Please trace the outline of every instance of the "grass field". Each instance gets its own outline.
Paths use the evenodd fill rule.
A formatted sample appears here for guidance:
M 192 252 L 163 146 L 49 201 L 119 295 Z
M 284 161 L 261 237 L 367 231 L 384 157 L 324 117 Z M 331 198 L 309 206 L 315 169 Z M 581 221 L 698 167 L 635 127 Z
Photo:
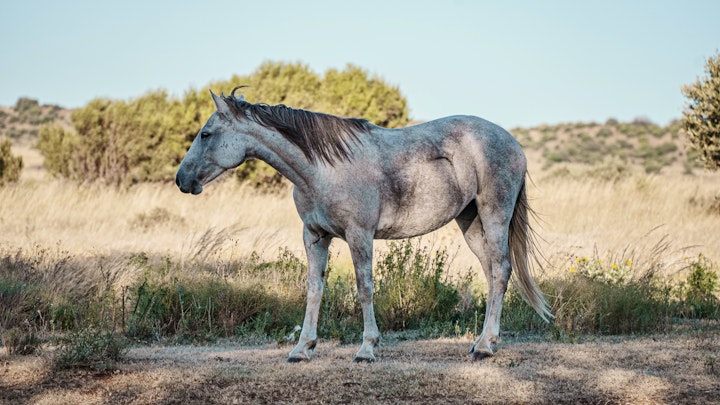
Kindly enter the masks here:
M 349 364 L 359 339 L 348 345 L 332 339 L 321 340 L 315 360 L 307 364 L 285 365 L 283 361 L 291 346 L 276 339 L 220 339 L 208 346 L 134 344 L 118 363 L 108 370 L 56 369 L 52 359 L 58 347 L 49 338 L 38 356 L 10 355 L 0 347 L 0 403 L 231 403 L 235 402 L 488 403 L 720 403 L 720 328 L 715 320 L 679 321 L 659 334 L 599 336 L 583 334 L 507 331 L 499 354 L 481 363 L 471 363 L 466 353 L 472 342 L 470 335 L 461 333 L 451 338 L 419 339 L 411 331 L 388 333 L 380 352 L 379 362 L 371 365 Z M 111 289 L 119 291 L 143 277 L 143 267 L 131 266 L 128 258 L 144 257 L 176 264 L 168 278 L 190 276 L 184 273 L 208 271 L 232 275 L 255 253 L 260 262 L 273 261 L 283 249 L 303 259 L 301 227 L 288 189 L 278 194 L 262 194 L 225 180 L 209 186 L 201 196 L 182 195 L 172 184 L 141 185 L 125 190 L 77 185 L 46 176 L 34 149 L 19 148 L 27 166 L 20 183 L 0 188 L 0 252 L 9 263 L 20 257 L 29 269 L 42 268 L 53 283 L 96 294 L 96 284 L 112 279 Z M 569 167 L 568 171 L 579 175 L 559 175 L 556 169 L 544 171 L 536 164 L 528 195 L 538 215 L 534 225 L 539 237 L 539 247 L 547 260 L 539 279 L 551 280 L 566 277 L 586 258 L 607 268 L 628 262 L 652 268 L 659 276 L 671 281 L 687 278 L 691 260 L 701 255 L 714 264 L 720 259 L 720 174 L 654 175 L 635 173 L 617 178 L 596 175 L 607 168 Z M 433 249 L 448 248 L 450 276 L 460 276 L 470 269 L 483 284 L 480 267 L 453 223 L 418 242 Z M 351 271 L 345 243 L 333 242 L 333 267 L 340 273 Z M 387 249 L 386 242 L 376 243 L 379 254 Z

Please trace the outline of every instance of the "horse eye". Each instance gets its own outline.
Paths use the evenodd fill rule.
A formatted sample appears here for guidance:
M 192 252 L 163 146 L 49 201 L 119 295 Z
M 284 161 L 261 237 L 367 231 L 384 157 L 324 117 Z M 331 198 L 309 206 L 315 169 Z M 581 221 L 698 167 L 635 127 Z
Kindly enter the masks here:
M 211 133 L 203 131 L 202 133 L 201 131 L 201 138 L 203 139 L 207 138 L 211 136 Z

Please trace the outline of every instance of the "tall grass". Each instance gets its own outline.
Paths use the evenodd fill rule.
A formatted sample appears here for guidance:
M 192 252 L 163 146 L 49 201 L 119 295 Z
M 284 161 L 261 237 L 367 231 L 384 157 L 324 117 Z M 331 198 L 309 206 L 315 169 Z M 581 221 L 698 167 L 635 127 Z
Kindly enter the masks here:
M 0 296 L 3 343 L 19 341 L 23 348 L 36 336 L 50 337 L 70 333 L 70 343 L 63 346 L 64 363 L 72 365 L 85 359 L 92 364 L 112 361 L 115 355 L 106 358 L 107 350 L 120 353 L 123 347 L 112 336 L 121 334 L 135 341 L 209 342 L 221 337 L 291 341 L 304 313 L 306 268 L 303 262 L 288 250 L 281 248 L 275 260 L 263 261 L 253 254 L 243 260 L 220 264 L 224 270 L 218 271 L 218 262 L 175 263 L 166 257 L 149 257 L 143 254 L 97 260 L 95 270 L 84 261 L 56 252 L 2 252 L 0 271 Z M 671 330 L 677 319 L 716 319 L 720 313 L 719 287 L 716 264 L 702 255 L 686 259 L 681 268 L 667 269 L 655 256 L 634 259 L 621 256 L 599 257 L 578 257 L 561 265 L 562 274 L 541 277 L 540 286 L 546 293 L 555 316 L 553 324 L 545 324 L 512 288 L 508 293 L 502 320 L 504 330 L 549 332 L 558 337 L 582 334 L 631 334 Z M 448 277 L 447 254 L 444 250 L 430 251 L 416 240 L 389 244 L 377 259 L 375 308 L 379 323 L 385 331 L 415 330 L 422 336 L 452 336 L 476 333 L 483 320 L 486 298 L 470 275 L 452 280 Z M 327 276 L 327 291 L 321 306 L 320 336 L 348 342 L 359 339 L 361 331 L 360 312 L 351 276 L 333 275 L 335 270 L 331 266 Z M 685 274 L 675 279 L 662 276 L 670 271 Z M 132 278 L 117 277 L 124 269 L 135 274 Z M 99 342 L 90 342 L 94 336 Z

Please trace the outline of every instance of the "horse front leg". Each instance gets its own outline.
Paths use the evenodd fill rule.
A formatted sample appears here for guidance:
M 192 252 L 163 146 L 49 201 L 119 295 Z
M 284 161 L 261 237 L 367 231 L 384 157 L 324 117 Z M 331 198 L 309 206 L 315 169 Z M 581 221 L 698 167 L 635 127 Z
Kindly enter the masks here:
M 347 239 L 350 248 L 355 271 L 358 294 L 362 309 L 364 329 L 363 334 L 363 342 L 361 347 L 354 357 L 353 362 L 373 362 L 377 359 L 374 354 L 374 348 L 379 345 L 380 337 L 380 333 L 378 329 L 374 312 L 373 299 L 373 279 L 372 275 L 373 235 L 368 232 L 361 232 L 353 234 L 348 232 Z
M 310 360 L 317 342 L 317 326 L 321 301 L 324 288 L 324 275 L 328 261 L 328 249 L 331 241 L 331 237 L 323 237 L 319 238 L 305 228 L 303 237 L 308 263 L 307 296 L 306 311 L 301 332 L 298 343 L 295 347 L 289 354 L 287 362 L 297 362 Z

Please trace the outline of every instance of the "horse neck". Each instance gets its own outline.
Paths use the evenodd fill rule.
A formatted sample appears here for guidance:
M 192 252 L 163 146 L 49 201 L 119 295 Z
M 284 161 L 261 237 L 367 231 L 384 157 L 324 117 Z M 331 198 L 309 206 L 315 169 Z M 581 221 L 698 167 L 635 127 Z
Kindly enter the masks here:
M 315 164 L 308 159 L 300 148 L 288 140 L 278 132 L 273 130 L 258 126 L 257 130 L 253 131 L 253 138 L 257 141 L 257 145 L 252 149 L 247 157 L 259 159 L 267 163 L 289 180 L 297 187 L 304 189 L 309 188 L 312 183 L 312 179 L 318 171 Z

